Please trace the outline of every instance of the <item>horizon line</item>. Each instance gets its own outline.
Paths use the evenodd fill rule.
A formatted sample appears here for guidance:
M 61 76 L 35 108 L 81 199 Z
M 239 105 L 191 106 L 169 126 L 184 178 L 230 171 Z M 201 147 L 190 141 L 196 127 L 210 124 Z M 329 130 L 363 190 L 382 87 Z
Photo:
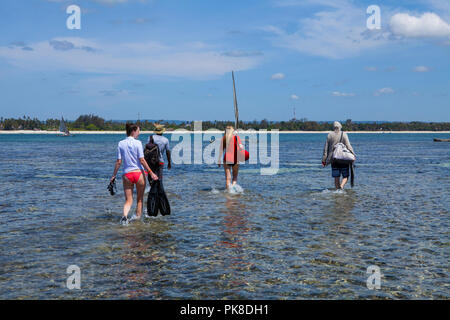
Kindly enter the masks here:
M 354 120 L 350 118 L 343 120 L 316 120 L 304 118 L 304 122 L 331 123 L 338 121 L 345 124 L 347 120 L 351 120 L 352 123 L 396 123 L 394 122 L 403 123 L 409 123 L 413 122 L 426 123 L 446 123 L 450 122 L 450 120 L 446 121 L 424 120 Z M 157 122 L 166 122 L 170 123 L 183 122 L 193 122 L 197 121 L 208 122 L 234 122 L 234 119 L 226 120 L 204 120 L 206 119 L 198 120 L 187 120 L 165 119 L 106 119 L 100 116 L 94 115 L 101 118 L 106 121 L 117 122 L 136 122 L 140 121 Z M 265 118 L 260 120 L 240 120 L 240 122 L 246 123 L 250 123 L 255 121 L 258 122 L 265 120 L 269 122 L 289 122 L 294 120 L 297 121 L 302 121 L 302 118 L 293 118 L 286 120 L 270 120 Z M 45 121 L 51 119 L 59 119 L 57 118 L 49 118 L 45 119 L 37 117 L 33 117 L 29 116 L 31 120 L 36 119 L 40 121 Z M 0 116 L 3 120 L 8 119 L 18 119 L 23 120 L 23 117 L 6 117 Z M 63 117 L 65 121 L 71 122 L 75 122 L 77 119 L 74 120 Z

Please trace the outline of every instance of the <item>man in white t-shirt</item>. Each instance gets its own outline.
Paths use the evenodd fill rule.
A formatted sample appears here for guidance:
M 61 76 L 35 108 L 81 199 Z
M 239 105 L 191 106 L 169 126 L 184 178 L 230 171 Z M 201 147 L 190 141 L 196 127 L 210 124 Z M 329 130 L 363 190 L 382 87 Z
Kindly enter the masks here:
M 148 140 L 149 143 L 152 136 L 153 138 L 154 143 L 158 145 L 160 154 L 159 155 L 159 160 L 160 164 L 159 169 L 155 171 L 155 173 L 161 181 L 163 177 L 164 158 L 164 154 L 166 155 L 167 159 L 168 166 L 167 166 L 170 171 L 171 167 L 171 155 L 169 141 L 166 137 L 163 136 L 165 129 L 164 125 L 158 125 L 155 125 L 155 129 L 154 131 L 155 135 L 150 136 Z

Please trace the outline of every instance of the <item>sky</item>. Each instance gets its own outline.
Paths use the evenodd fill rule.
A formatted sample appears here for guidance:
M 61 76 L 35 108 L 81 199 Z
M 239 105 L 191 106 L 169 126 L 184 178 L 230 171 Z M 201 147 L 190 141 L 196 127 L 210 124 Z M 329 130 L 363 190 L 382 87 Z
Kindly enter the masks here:
M 234 120 L 231 70 L 235 71 L 240 118 L 245 121 L 266 119 L 276 121 L 293 119 L 294 108 L 296 117 L 319 121 L 345 120 L 362 121 L 450 121 L 450 0 L 360 0 L 232 0 L 222 1 L 200 0 L 1 0 L 0 8 L 0 117 L 66 118 L 73 121 L 81 114 L 96 114 L 108 120 L 156 119 L 177 120 Z M 67 21 L 72 14 L 65 12 L 71 4 L 81 7 L 80 29 L 68 29 Z M 369 28 L 367 20 L 374 22 L 367 10 L 371 4 L 380 7 L 380 29 Z

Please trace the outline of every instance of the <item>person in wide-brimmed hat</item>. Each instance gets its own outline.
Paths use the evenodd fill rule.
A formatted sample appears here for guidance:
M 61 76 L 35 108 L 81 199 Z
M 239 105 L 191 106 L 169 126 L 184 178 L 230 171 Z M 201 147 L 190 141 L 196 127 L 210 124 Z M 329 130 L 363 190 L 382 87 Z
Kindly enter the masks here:
M 159 168 L 155 172 L 155 173 L 161 181 L 163 177 L 164 158 L 164 154 L 166 155 L 168 164 L 168 169 L 171 170 L 171 154 L 170 150 L 169 141 L 163 134 L 166 130 L 165 126 L 161 124 L 155 124 L 154 135 L 149 136 L 148 143 L 152 138 L 154 143 L 158 145 L 159 149 Z
M 160 124 L 156 124 L 155 127 L 154 133 L 159 135 L 163 134 L 166 130 L 165 126 Z

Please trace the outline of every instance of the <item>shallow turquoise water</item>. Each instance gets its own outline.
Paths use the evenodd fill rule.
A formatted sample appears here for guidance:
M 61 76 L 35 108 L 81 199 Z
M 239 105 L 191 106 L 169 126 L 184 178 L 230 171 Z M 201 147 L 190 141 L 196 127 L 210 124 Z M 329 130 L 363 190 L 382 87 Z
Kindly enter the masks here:
M 245 192 L 233 195 L 225 193 L 223 171 L 212 165 L 175 165 L 170 172 L 165 171 L 165 187 L 172 205 L 172 216 L 132 222 L 127 228 L 119 225 L 123 201 L 121 186 L 118 195 L 111 197 L 106 189 L 113 168 L 116 146 L 122 135 L 79 135 L 68 138 L 43 135 L 0 135 L 0 215 L 0 298 L 144 298 L 148 299 L 197 298 L 299 299 L 310 298 L 376 298 L 425 299 L 450 297 L 449 268 L 449 237 L 450 143 L 434 143 L 432 137 L 450 138 L 450 134 L 349 134 L 358 157 L 355 188 L 339 193 L 333 192 L 330 168 L 322 169 L 320 163 L 325 134 L 281 134 L 280 139 L 280 172 L 274 176 L 260 176 L 258 165 L 241 165 L 239 182 Z M 66 288 L 66 268 L 73 263 L 81 268 L 81 290 L 72 291 Z M 379 266 L 383 275 L 380 290 L 369 290 L 366 286 L 366 268 L 371 265 Z

